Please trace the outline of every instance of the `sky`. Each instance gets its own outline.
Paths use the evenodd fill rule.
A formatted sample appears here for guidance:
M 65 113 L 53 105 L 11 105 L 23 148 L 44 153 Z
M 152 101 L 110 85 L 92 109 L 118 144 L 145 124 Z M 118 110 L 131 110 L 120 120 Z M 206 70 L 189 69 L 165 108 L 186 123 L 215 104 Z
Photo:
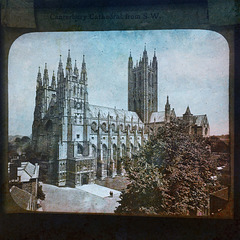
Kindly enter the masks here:
M 130 49 L 134 64 L 142 55 L 145 43 L 148 54 L 148 60 L 152 59 L 155 48 L 158 61 L 158 111 L 164 110 L 167 94 L 169 98 L 171 107 L 175 109 L 177 116 L 181 116 L 189 105 L 191 111 L 194 115 L 207 114 L 210 126 L 210 135 L 229 134 L 229 45 L 223 36 L 213 31 L 203 30 L 146 30 L 142 31 L 113 31 L 91 32 L 49 32 L 24 34 L 14 41 L 10 49 L 8 61 L 8 84 L 9 122 L 8 127 L 10 135 L 31 135 L 35 103 L 37 74 L 39 65 L 42 73 L 46 62 L 51 80 L 53 70 L 57 72 L 60 54 L 65 67 L 69 48 L 71 52 L 72 64 L 77 59 L 77 65 L 81 69 L 82 57 L 84 53 L 87 68 L 88 82 L 89 104 L 127 109 L 128 103 L 128 60 Z

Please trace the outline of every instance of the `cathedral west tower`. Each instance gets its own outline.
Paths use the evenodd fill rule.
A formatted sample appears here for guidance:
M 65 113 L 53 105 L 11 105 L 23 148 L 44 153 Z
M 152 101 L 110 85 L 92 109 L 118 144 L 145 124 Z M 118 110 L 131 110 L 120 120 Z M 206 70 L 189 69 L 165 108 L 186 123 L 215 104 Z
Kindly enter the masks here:
M 145 45 L 142 58 L 141 55 L 139 62 L 137 61 L 134 67 L 131 52 L 128 61 L 128 110 L 136 112 L 140 118 L 144 123 L 148 123 L 152 112 L 158 112 L 158 78 L 157 74 L 158 70 L 158 64 L 156 54 L 154 50 L 154 56 L 152 61 L 148 62 L 148 56 L 146 48 L 146 45 Z

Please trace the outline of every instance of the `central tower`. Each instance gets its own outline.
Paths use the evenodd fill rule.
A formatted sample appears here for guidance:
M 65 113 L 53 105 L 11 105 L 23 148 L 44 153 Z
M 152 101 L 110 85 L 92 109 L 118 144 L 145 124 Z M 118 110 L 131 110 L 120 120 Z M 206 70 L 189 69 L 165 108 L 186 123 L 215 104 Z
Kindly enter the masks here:
M 154 52 L 153 60 L 148 63 L 148 57 L 146 47 L 145 45 L 142 58 L 141 55 L 139 62 L 137 61 L 135 66 L 133 66 L 133 62 L 131 52 L 129 57 L 128 64 L 128 110 L 136 112 L 141 120 L 145 123 L 148 123 L 152 112 L 158 112 L 158 78 L 157 74 L 158 70 L 158 65 L 157 61 L 156 52 Z

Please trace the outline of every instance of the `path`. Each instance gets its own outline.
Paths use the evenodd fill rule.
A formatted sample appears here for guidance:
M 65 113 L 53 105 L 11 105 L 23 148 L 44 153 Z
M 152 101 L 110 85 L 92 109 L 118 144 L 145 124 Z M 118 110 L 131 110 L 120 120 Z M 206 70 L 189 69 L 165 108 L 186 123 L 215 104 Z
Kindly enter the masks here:
M 43 187 L 43 192 L 46 194 L 45 199 L 41 203 L 43 211 L 52 212 L 66 212 L 89 213 L 114 213 L 114 211 L 119 204 L 117 201 L 120 200 L 119 197 L 120 192 L 109 188 L 104 187 L 94 184 L 84 185 L 80 187 L 76 188 L 62 187 L 61 188 L 53 185 L 41 183 Z M 113 193 L 113 197 L 108 196 L 111 190 Z

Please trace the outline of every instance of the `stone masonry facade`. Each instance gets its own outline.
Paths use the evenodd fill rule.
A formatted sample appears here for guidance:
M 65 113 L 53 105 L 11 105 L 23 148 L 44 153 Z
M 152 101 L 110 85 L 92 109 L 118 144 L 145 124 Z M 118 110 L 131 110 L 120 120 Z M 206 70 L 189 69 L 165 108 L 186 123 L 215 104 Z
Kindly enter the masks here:
M 46 63 L 42 77 L 40 67 L 37 77 L 36 95 L 35 104 L 34 119 L 32 127 L 32 141 L 35 151 L 40 152 L 48 156 L 49 160 L 49 183 L 59 186 L 74 186 L 86 184 L 93 182 L 98 178 L 113 177 L 118 174 L 123 174 L 122 158 L 125 156 L 131 157 L 148 140 L 149 134 L 149 128 L 152 126 L 159 126 L 176 118 L 189 123 L 189 133 L 205 136 L 209 136 L 209 124 L 206 115 L 200 115 L 194 116 L 188 107 L 182 117 L 176 117 L 175 111 L 170 106 L 168 96 L 164 111 L 158 111 L 158 63 L 155 51 L 153 58 L 149 64 L 147 51 L 145 45 L 142 58 L 134 67 L 131 52 L 128 61 L 128 110 L 122 110 L 118 109 L 92 105 L 88 101 L 88 84 L 87 69 L 84 54 L 83 57 L 81 70 L 78 69 L 76 60 L 73 67 L 69 49 L 65 69 L 60 55 L 57 73 L 52 74 L 51 83 Z

